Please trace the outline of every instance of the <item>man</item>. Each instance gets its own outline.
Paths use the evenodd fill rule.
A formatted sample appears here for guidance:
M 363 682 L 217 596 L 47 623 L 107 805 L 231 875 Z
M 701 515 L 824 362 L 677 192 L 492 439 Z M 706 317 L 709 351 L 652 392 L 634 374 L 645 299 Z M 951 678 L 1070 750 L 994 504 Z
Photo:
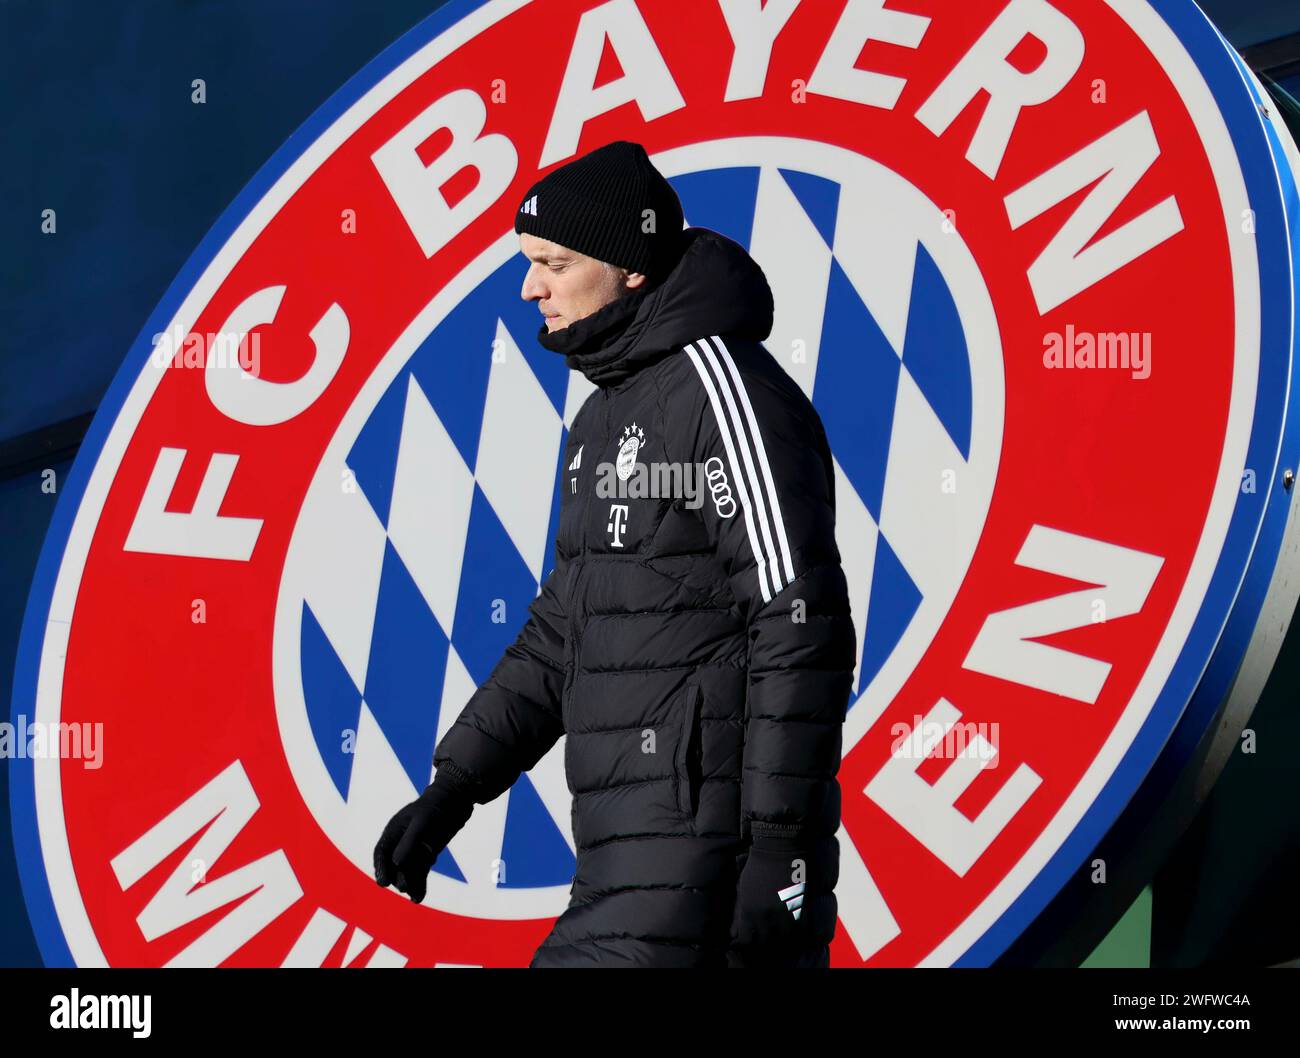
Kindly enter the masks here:
M 614 142 L 547 174 L 528 191 L 514 225 L 530 265 L 521 292 L 545 317 L 537 339 L 598 386 L 577 413 L 568 436 L 555 562 L 518 637 L 436 747 L 434 783 L 390 821 L 375 850 L 376 879 L 422 901 L 430 865 L 473 810 L 508 789 L 563 736 L 577 861 L 570 903 L 535 954 L 530 966 L 827 966 L 837 915 L 840 738 L 855 664 L 855 633 L 835 536 L 833 465 L 822 423 L 800 388 L 760 343 L 771 331 L 774 299 L 762 271 L 738 244 L 707 228 L 686 228 L 677 196 L 637 143 Z M 680 469 L 681 495 L 613 487 L 658 464 Z M 687 496 L 688 468 L 697 468 L 705 488 Z

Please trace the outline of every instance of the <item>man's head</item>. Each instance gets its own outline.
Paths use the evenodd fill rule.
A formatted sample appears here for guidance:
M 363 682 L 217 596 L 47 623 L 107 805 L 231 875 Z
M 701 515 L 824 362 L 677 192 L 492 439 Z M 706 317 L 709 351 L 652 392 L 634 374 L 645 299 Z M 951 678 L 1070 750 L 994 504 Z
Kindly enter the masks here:
M 549 331 L 559 330 L 645 284 L 655 284 L 667 274 L 680 255 L 684 217 L 675 190 L 654 167 L 641 144 L 617 140 L 547 173 L 529 189 L 516 216 L 515 230 L 520 236 L 520 250 L 531 262 L 520 296 L 538 302 Z
M 530 262 L 520 295 L 527 301 L 536 301 L 544 317 L 548 332 L 560 330 L 648 282 L 646 275 L 593 257 L 527 233 L 520 233 L 520 250 Z

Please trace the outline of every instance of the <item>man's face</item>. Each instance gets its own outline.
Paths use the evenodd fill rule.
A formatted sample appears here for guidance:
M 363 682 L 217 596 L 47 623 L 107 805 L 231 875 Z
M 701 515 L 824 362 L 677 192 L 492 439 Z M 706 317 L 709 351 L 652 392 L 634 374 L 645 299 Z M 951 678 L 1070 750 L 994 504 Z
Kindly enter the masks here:
M 520 233 L 520 251 L 531 261 L 520 295 L 527 301 L 537 301 L 548 331 L 554 332 L 593 313 L 643 283 L 646 277 L 640 273 L 629 273 L 623 268 L 611 266 L 597 259 L 527 233 Z

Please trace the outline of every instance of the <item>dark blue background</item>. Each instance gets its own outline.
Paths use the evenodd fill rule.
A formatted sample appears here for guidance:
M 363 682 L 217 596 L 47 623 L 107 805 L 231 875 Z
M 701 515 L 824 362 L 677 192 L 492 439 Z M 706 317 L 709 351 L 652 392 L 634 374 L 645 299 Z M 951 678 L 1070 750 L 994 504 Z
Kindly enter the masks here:
M 254 173 L 329 95 L 394 39 L 441 5 L 440 0 L 335 3 L 280 0 L 109 3 L 0 0 L 0 319 L 0 442 L 94 410 L 137 333 L 203 235 Z M 0 682 L 7 710 L 18 632 L 35 562 L 57 497 L 41 492 L 38 471 L 0 481 Z M 8 824 L 8 770 L 0 765 L 0 799 L 6 819 L 0 830 L 0 966 L 40 964 L 19 888 Z M 1296 2 L 1202 1 L 1239 48 L 1300 30 Z M 57 211 L 57 235 L 41 234 L 41 212 Z M 206 81 L 207 103 L 191 103 L 193 79 Z M 71 464 L 51 463 L 60 483 Z M 1300 76 L 1288 79 L 1293 92 L 1300 92 Z

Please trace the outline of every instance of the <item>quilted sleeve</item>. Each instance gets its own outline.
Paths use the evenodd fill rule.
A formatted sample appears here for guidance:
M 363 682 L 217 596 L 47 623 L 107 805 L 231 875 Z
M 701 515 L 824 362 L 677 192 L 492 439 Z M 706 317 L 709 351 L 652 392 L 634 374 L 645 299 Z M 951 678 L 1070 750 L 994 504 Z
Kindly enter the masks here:
M 519 634 L 436 746 L 433 760 L 439 774 L 469 788 L 475 803 L 487 803 L 511 787 L 522 772 L 530 770 L 563 734 L 561 698 L 566 676 L 565 655 L 567 620 L 562 601 L 568 565 L 562 558 L 544 581 Z
M 840 788 L 836 778 L 842 754 L 842 727 L 851 693 L 856 640 L 846 583 L 835 538 L 834 471 L 822 424 L 810 402 L 773 360 L 771 369 L 742 372 L 723 340 L 716 336 L 685 347 L 700 384 L 685 427 L 693 460 L 702 465 L 704 484 L 700 511 L 726 576 L 745 613 L 749 631 L 746 725 L 741 797 L 743 826 L 758 847 L 769 837 L 773 847 L 833 837 L 840 823 Z

